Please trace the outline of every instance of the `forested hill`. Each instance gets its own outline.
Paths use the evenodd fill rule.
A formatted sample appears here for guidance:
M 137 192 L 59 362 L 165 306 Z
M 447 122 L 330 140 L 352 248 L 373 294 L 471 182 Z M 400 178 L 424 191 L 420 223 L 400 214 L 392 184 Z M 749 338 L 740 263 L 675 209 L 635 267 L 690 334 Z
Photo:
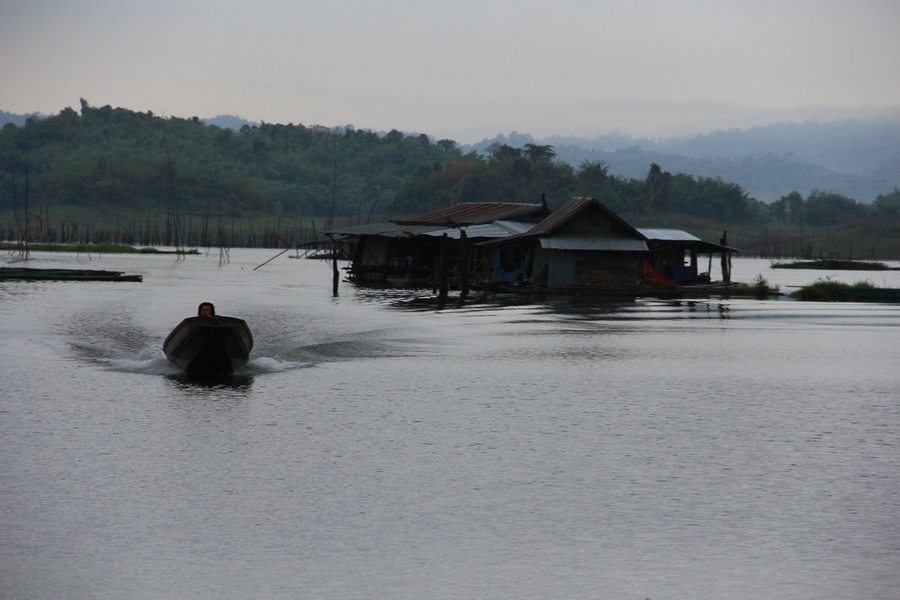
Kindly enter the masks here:
M 871 216 L 896 218 L 900 213 L 900 190 L 878 196 L 871 206 L 841 195 L 819 190 L 804 196 L 788 186 L 776 201 L 765 205 L 740 186 L 725 179 L 674 172 L 663 163 L 636 164 L 634 176 L 616 175 L 605 161 L 586 161 L 574 166 L 560 159 L 560 149 L 548 144 L 493 144 L 483 152 L 463 152 L 453 140 L 435 140 L 423 134 L 382 133 L 345 127 L 262 124 L 234 130 L 204 123 L 199 119 L 166 118 L 109 106 L 93 107 L 83 100 L 79 111 L 68 108 L 51 117 L 30 117 L 22 127 L 8 122 L 0 132 L 0 213 L 10 215 L 28 200 L 30 213 L 95 210 L 111 214 L 165 214 L 170 210 L 199 215 L 217 214 L 234 218 L 268 216 L 339 218 L 344 222 L 416 214 L 462 202 L 540 202 L 544 197 L 552 209 L 573 196 L 594 196 L 632 223 L 661 226 L 667 216 L 687 217 L 725 225 L 777 222 L 829 226 Z
M 455 143 L 448 140 L 433 142 L 424 135 L 408 136 L 394 130 L 384 135 L 362 130 L 267 124 L 233 130 L 204 124 L 200 119 L 167 118 L 108 106 L 96 108 L 83 102 L 79 113 L 69 107 L 53 117 L 31 118 L 23 128 L 7 123 L 0 133 L 0 211 L 10 210 L 16 200 L 23 203 L 25 165 L 29 165 L 31 206 L 46 203 L 56 206 L 109 207 L 159 210 L 178 202 L 181 210 L 196 211 L 225 208 L 231 216 L 270 213 L 311 216 L 315 215 L 348 214 L 371 211 L 376 200 L 380 211 L 389 210 L 405 179 L 422 165 L 444 164 L 462 157 Z

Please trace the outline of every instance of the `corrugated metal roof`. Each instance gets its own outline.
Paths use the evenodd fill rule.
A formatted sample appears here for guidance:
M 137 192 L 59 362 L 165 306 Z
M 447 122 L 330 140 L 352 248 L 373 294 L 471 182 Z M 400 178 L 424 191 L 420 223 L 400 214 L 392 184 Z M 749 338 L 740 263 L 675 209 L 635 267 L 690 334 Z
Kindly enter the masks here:
M 430 225 L 403 225 L 395 223 L 385 223 L 377 223 L 343 227 L 330 229 L 325 231 L 325 235 L 334 236 L 367 235 L 375 235 L 387 237 L 404 237 L 425 234 L 440 229 L 440 226 Z
M 532 223 L 517 221 L 499 220 L 494 222 L 504 228 L 508 229 L 513 234 L 524 233 L 531 230 L 536 225 Z
M 728 252 L 739 252 L 739 249 L 703 241 L 703 240 L 685 231 L 672 229 L 664 229 L 642 228 L 637 230 L 652 242 L 679 242 L 696 251 L 704 253 L 711 252 L 715 253 Z
M 482 203 L 463 203 L 413 217 L 395 220 L 399 224 L 434 225 L 453 226 L 483 224 L 498 220 L 524 216 L 542 211 L 545 207 L 541 204 L 504 203 L 486 202 Z
M 506 237 L 516 234 L 525 232 L 531 229 L 534 225 L 533 223 L 499 220 L 491 223 L 467 226 L 458 228 L 440 229 L 426 234 L 437 237 L 441 237 L 446 233 L 450 239 L 459 239 L 461 235 L 460 231 L 465 230 L 468 239 L 485 238 L 493 239 Z
M 578 235 L 554 235 L 540 238 L 540 243 L 543 248 L 561 250 L 619 251 L 644 252 L 649 250 L 645 241 L 634 238 L 615 236 L 603 236 L 591 234 L 582 234 Z
M 638 231 L 645 237 L 650 240 L 667 241 L 701 241 L 700 238 L 681 230 L 671 229 L 645 228 L 638 228 Z

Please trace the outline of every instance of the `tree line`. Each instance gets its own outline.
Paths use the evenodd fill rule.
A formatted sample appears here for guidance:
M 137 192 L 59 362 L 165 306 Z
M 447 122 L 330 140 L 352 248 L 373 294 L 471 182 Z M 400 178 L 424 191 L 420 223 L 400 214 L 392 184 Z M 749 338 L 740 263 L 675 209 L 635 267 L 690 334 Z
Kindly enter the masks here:
M 794 190 L 769 205 L 752 198 L 739 185 L 721 180 L 669 172 L 653 162 L 642 179 L 612 175 L 601 161 L 586 161 L 576 168 L 558 159 L 552 145 L 526 144 L 521 148 L 496 143 L 484 153 L 463 153 L 455 141 L 395 131 L 384 133 L 346 127 L 262 124 L 233 130 L 205 124 L 197 118 L 169 118 L 107 106 L 94 107 L 82 99 L 79 112 L 69 107 L 50 117 L 30 117 L 23 127 L 8 123 L 0 135 L 0 214 L 23 210 L 25 202 L 40 216 L 42 207 L 147 213 L 155 211 L 166 215 L 215 215 L 229 219 L 317 217 L 325 222 L 364 222 L 375 216 L 383 218 L 407 216 L 463 202 L 540 202 L 543 196 L 553 208 L 573 196 L 594 196 L 627 220 L 640 225 L 659 225 L 664 216 L 677 216 L 726 225 L 763 226 L 774 223 L 829 227 L 868 218 L 900 219 L 900 190 L 878 197 L 870 206 L 831 192 L 815 191 L 805 198 Z
M 165 210 L 176 202 L 183 212 L 203 213 L 209 209 L 224 211 L 228 216 L 251 217 L 265 214 L 319 216 L 357 214 L 364 210 L 389 210 L 405 179 L 422 164 L 442 163 L 461 155 L 455 143 L 445 140 L 434 143 L 425 135 L 406 135 L 394 130 L 384 135 L 351 127 L 329 128 L 315 126 L 262 124 L 237 131 L 206 125 L 198 119 L 169 118 L 107 106 L 95 108 L 82 99 L 80 113 L 68 107 L 53 117 L 30 117 L 23 128 L 7 123 L 0 133 L 0 211 L 10 211 L 16 203 L 21 207 L 26 191 L 33 205 Z M 26 165 L 30 183 L 25 187 Z

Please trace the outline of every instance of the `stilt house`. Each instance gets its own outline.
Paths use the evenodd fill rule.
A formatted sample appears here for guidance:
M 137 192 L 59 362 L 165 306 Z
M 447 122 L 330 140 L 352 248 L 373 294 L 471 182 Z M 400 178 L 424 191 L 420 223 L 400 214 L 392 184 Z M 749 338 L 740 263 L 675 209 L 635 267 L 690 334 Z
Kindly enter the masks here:
M 636 229 L 595 198 L 575 197 L 551 214 L 545 204 L 467 203 L 392 222 L 332 229 L 325 232 L 351 261 L 348 271 L 351 280 L 403 284 L 432 284 L 440 277 L 493 285 L 512 284 L 550 289 L 579 288 L 628 294 L 636 292 L 638 286 L 662 286 L 709 281 L 713 253 L 722 255 L 723 280 L 728 281 L 727 260 L 735 249 L 706 242 L 683 231 L 668 229 Z M 704 253 L 710 254 L 709 270 L 701 274 L 699 256 Z

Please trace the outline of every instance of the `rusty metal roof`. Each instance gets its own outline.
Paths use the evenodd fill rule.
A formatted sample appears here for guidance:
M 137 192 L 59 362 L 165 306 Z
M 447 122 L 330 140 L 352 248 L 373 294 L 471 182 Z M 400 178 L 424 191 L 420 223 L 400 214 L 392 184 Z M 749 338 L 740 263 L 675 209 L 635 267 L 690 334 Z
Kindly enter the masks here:
M 395 223 L 406 225 L 440 225 L 448 227 L 489 223 L 496 220 L 509 219 L 533 215 L 539 218 L 546 215 L 546 207 L 541 204 L 529 204 L 492 202 L 474 203 L 457 204 L 449 207 L 412 217 L 394 220 Z
M 333 238 L 338 237 L 360 235 L 367 235 L 389 237 L 406 237 L 420 235 L 440 229 L 442 227 L 433 225 L 429 226 L 401 225 L 401 224 L 386 222 L 367 224 L 343 227 L 336 227 L 325 231 L 324 234 Z
M 465 231 L 468 239 L 482 239 L 486 238 L 493 239 L 506 237 L 528 231 L 533 225 L 532 223 L 504 220 L 498 220 L 490 223 L 437 230 L 426 233 L 431 236 L 440 237 L 446 234 L 452 239 L 459 239 L 461 236 L 460 232 Z

